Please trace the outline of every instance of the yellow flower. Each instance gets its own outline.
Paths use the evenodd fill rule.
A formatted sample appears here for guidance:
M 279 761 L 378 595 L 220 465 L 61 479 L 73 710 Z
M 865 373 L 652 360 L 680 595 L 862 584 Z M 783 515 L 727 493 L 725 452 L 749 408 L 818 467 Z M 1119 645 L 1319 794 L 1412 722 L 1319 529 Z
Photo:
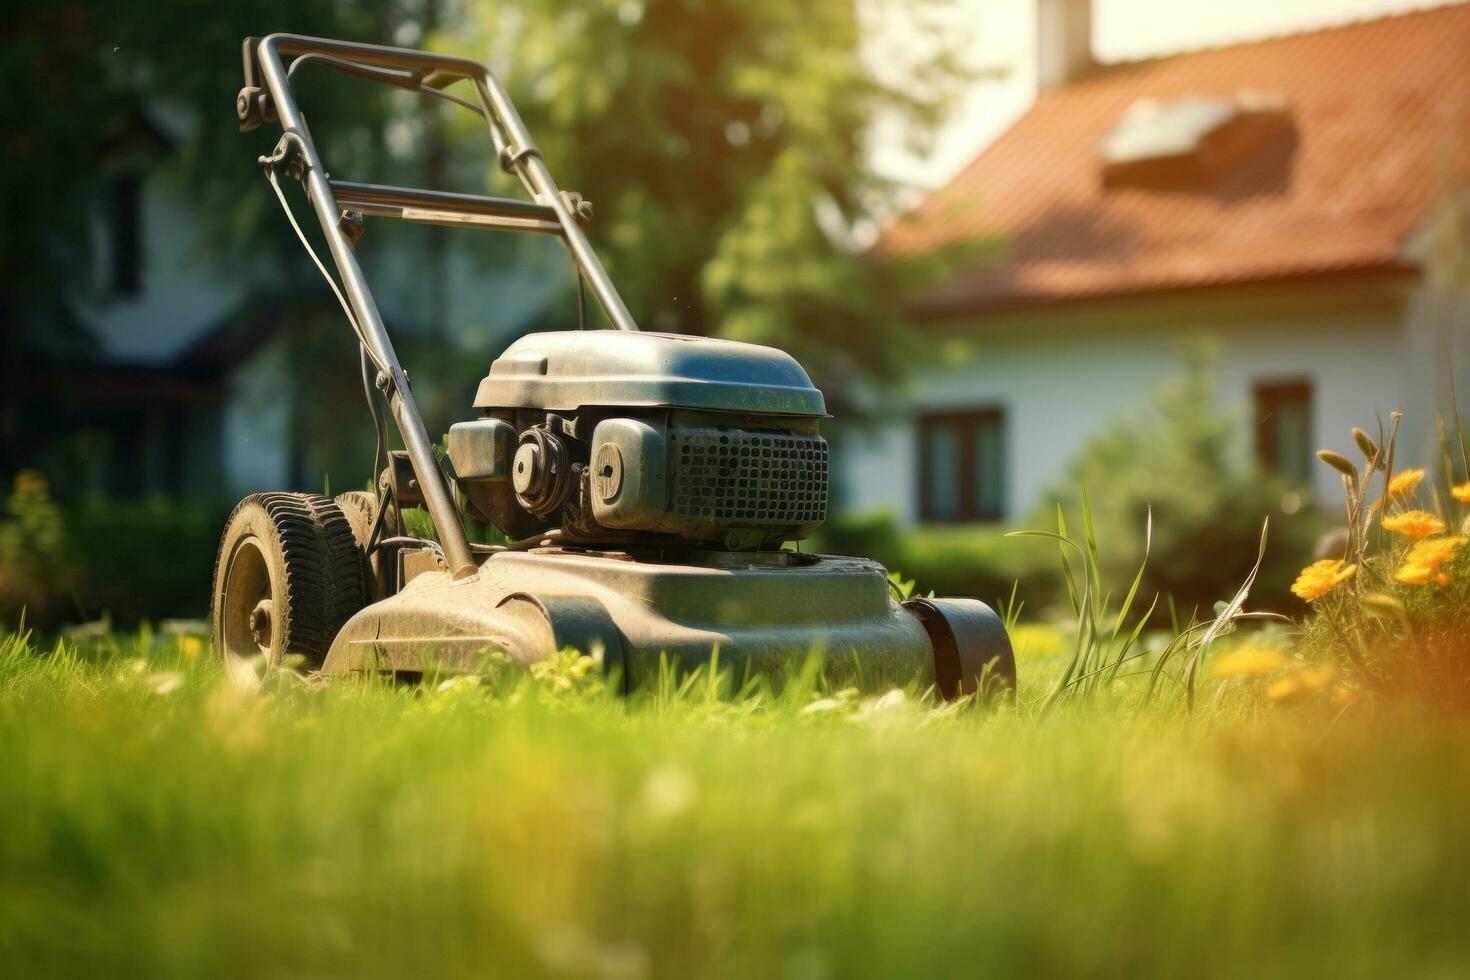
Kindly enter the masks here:
M 1463 503 L 1470 503 L 1470 481 L 1452 487 L 1451 492 L 1455 499 Z
M 1302 689 L 1302 685 L 1297 676 L 1293 675 L 1282 678 L 1268 687 L 1266 692 L 1268 697 L 1274 701 L 1284 701 L 1297 695 Z
M 1213 667 L 1214 676 L 1221 678 L 1229 678 L 1270 674 L 1279 668 L 1285 661 L 1281 653 L 1251 645 L 1245 645 L 1217 659 Z
M 1405 564 L 1394 572 L 1394 580 L 1400 584 L 1411 585 L 1426 585 L 1434 574 L 1433 570 L 1426 565 L 1412 564 Z
M 1435 538 L 1416 543 L 1407 556 L 1406 561 L 1425 562 L 1437 566 L 1453 558 L 1456 552 L 1470 540 L 1463 534 L 1449 537 Z
M 48 493 L 48 484 L 46 479 L 40 472 L 30 469 L 23 469 L 16 474 L 13 485 L 15 493 L 22 496 L 39 496 Z
M 1326 594 L 1342 582 L 1352 577 L 1356 571 L 1356 565 L 1345 565 L 1341 559 L 1324 559 L 1304 568 L 1291 587 L 1293 594 L 1306 601 L 1312 602 Z
M 1304 689 L 1313 690 L 1321 690 L 1328 686 L 1337 676 L 1337 669 L 1329 664 L 1316 664 L 1302 667 L 1295 675 Z
M 1408 468 L 1395 475 L 1389 482 L 1384 496 L 1375 505 L 1375 509 L 1380 509 L 1386 506 L 1389 502 L 1406 497 L 1413 493 L 1425 476 L 1425 470 L 1421 468 Z
M 201 637 L 190 635 L 180 636 L 178 641 L 179 651 L 187 658 L 192 660 L 198 657 L 204 648 L 204 642 Z
M 1405 556 L 1403 564 L 1393 575 L 1396 582 L 1411 585 L 1426 585 L 1432 580 L 1441 585 L 1449 584 L 1450 578 L 1440 567 L 1453 559 L 1456 553 L 1469 540 L 1464 534 L 1450 537 L 1430 538 L 1417 542 Z
M 1287 676 L 1268 686 L 1266 693 L 1272 701 L 1284 701 L 1304 693 L 1322 691 L 1335 680 L 1337 673 L 1336 668 L 1329 664 L 1306 665 Z
M 1413 492 L 1424 478 L 1425 470 L 1421 468 L 1410 468 L 1404 470 L 1392 478 L 1388 486 L 1388 495 L 1395 498 L 1405 496 Z
M 1443 521 L 1435 515 L 1421 510 L 1409 510 L 1396 515 L 1384 517 L 1381 526 L 1388 531 L 1401 534 L 1413 541 L 1419 541 L 1430 536 L 1443 533 L 1446 527 Z

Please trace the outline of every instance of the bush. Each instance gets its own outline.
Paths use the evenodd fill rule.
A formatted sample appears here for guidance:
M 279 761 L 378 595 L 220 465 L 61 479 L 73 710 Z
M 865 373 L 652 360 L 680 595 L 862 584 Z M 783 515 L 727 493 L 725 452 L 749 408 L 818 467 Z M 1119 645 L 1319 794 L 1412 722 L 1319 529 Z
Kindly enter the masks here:
M 1152 538 L 1140 592 L 1147 602 L 1156 594 L 1171 595 L 1181 615 L 1208 615 L 1216 602 L 1230 599 L 1256 562 L 1263 522 L 1270 521 L 1265 557 L 1251 597 L 1252 608 L 1290 608 L 1289 585 L 1327 522 L 1310 509 L 1310 500 L 1267 475 L 1236 451 L 1236 418 L 1213 408 L 1213 384 L 1205 357 L 1192 357 L 1183 378 L 1161 390 L 1150 411 L 1100 434 L 1082 450 L 1031 522 L 1032 527 L 1056 529 L 1056 506 L 1060 503 L 1070 529 L 1081 534 L 1083 493 L 1089 500 L 1100 548 L 1104 588 L 1120 596 L 1128 590 L 1144 558 L 1150 513 L 1152 517 Z
M 0 623 L 16 625 L 24 614 L 26 624 L 47 631 L 65 623 L 109 617 L 121 625 L 172 616 L 201 616 L 208 612 L 214 558 L 225 509 L 183 504 L 167 500 L 61 506 L 51 500 L 45 480 L 39 474 L 23 470 L 8 501 L 8 517 L 0 518 Z
M 25 610 L 30 622 L 50 623 L 65 607 L 72 584 L 63 559 L 63 532 L 60 511 L 50 497 L 47 482 L 39 472 L 24 470 L 17 475 L 7 503 L 9 519 L 0 523 L 0 623 L 16 624 Z
M 890 513 L 838 517 L 822 527 L 808 550 L 871 557 L 916 583 L 915 594 L 935 593 L 941 595 L 974 597 L 993 604 L 1010 596 L 1013 587 L 1030 608 L 1043 608 L 1058 598 L 1054 548 L 1035 539 L 1007 538 L 1003 529 L 986 526 L 900 529 Z

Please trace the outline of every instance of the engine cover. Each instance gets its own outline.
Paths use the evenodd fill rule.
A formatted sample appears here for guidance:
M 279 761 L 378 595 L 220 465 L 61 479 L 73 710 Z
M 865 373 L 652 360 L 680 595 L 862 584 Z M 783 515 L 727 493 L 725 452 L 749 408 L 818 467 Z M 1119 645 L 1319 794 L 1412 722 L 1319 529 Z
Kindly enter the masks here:
M 539 409 L 570 413 L 586 407 L 670 407 L 749 414 L 826 417 L 824 398 L 795 359 L 783 351 L 763 346 L 673 334 L 600 330 L 533 333 L 516 340 L 495 360 L 478 390 L 474 405 L 481 409 Z
M 828 446 L 817 430 L 826 410 L 823 397 L 794 358 L 774 348 L 669 334 L 597 331 L 531 334 L 515 342 L 493 363 L 474 400 L 483 418 L 450 428 L 450 457 L 465 496 L 475 510 L 503 529 L 525 526 L 527 517 L 561 528 L 578 541 L 626 541 L 641 534 L 677 537 L 735 550 L 769 547 L 806 537 L 825 520 L 828 497 Z M 520 445 L 513 460 L 504 457 L 513 443 Z

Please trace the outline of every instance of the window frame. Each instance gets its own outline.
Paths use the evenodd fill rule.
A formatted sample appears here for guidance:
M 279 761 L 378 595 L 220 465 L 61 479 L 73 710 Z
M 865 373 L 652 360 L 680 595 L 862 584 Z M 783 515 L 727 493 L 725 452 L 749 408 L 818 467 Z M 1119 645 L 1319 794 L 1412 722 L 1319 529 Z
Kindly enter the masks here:
M 987 404 L 979 407 L 923 412 L 916 418 L 918 513 L 921 522 L 938 524 L 993 523 L 1004 520 L 1006 505 L 1006 474 L 1008 454 L 1007 422 L 1004 405 Z M 931 432 L 939 426 L 953 426 L 958 434 L 957 475 L 958 479 L 956 512 L 951 515 L 936 515 L 931 508 L 932 486 Z M 994 511 L 981 510 L 977 466 L 977 437 L 981 427 L 993 424 L 999 430 L 1001 467 L 998 500 Z
M 1280 465 L 1280 448 L 1277 444 L 1278 431 L 1274 419 L 1282 406 L 1304 401 L 1308 434 L 1306 454 L 1300 461 L 1301 486 L 1310 485 L 1312 470 L 1312 435 L 1316 420 L 1316 389 L 1309 377 L 1297 376 L 1256 381 L 1252 387 L 1253 434 L 1255 460 L 1266 472 L 1278 478 L 1295 481 L 1296 475 L 1284 473 Z

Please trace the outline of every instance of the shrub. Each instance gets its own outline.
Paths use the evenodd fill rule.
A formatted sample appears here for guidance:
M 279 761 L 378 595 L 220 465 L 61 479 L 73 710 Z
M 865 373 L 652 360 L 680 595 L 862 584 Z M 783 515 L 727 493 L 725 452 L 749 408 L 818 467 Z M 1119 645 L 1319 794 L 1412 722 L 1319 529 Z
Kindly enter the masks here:
M 51 499 L 45 479 L 32 471 L 22 471 L 8 500 L 8 516 L 0 519 L 0 623 L 16 625 L 24 614 L 27 624 L 47 631 L 68 622 L 109 616 L 122 625 L 169 616 L 197 616 L 207 613 L 215 552 L 224 509 L 181 504 L 168 500 L 60 506 Z
M 36 471 L 23 470 L 16 477 L 7 504 L 9 519 L 0 523 L 0 623 L 18 623 L 24 610 L 31 622 L 49 623 L 64 609 L 72 584 L 63 559 L 63 532 L 60 511 L 51 499 L 46 479 Z
M 1043 608 L 1058 597 L 1053 548 L 1035 540 L 1007 538 L 1002 529 L 982 526 L 901 529 L 889 513 L 839 517 L 824 525 L 809 545 L 809 550 L 874 558 L 890 569 L 915 582 L 915 593 L 974 597 L 992 604 L 1011 595 L 1013 587 L 1030 608 Z
M 1216 603 L 1230 598 L 1255 565 L 1263 521 L 1270 520 L 1266 553 L 1250 599 L 1254 608 L 1288 608 L 1290 579 L 1308 555 L 1325 522 L 1309 509 L 1307 498 L 1264 474 L 1237 451 L 1235 416 L 1213 408 L 1213 381 L 1204 356 L 1194 356 L 1182 378 L 1162 389 L 1147 414 L 1123 422 L 1090 440 L 1047 498 L 1048 502 L 1032 519 L 1033 527 L 1054 528 L 1059 503 L 1070 527 L 1082 528 L 1082 494 L 1088 495 L 1101 549 L 1104 587 L 1119 596 L 1129 588 L 1148 547 L 1149 557 L 1140 589 L 1142 595 L 1169 594 L 1181 612 L 1207 615 Z M 1151 542 L 1145 531 L 1152 517 Z
M 90 619 L 106 614 L 118 623 L 129 624 L 166 617 L 195 617 L 208 615 L 215 556 L 228 508 L 157 498 L 149 500 L 86 505 L 62 510 L 68 561 L 77 582 L 73 616 Z

